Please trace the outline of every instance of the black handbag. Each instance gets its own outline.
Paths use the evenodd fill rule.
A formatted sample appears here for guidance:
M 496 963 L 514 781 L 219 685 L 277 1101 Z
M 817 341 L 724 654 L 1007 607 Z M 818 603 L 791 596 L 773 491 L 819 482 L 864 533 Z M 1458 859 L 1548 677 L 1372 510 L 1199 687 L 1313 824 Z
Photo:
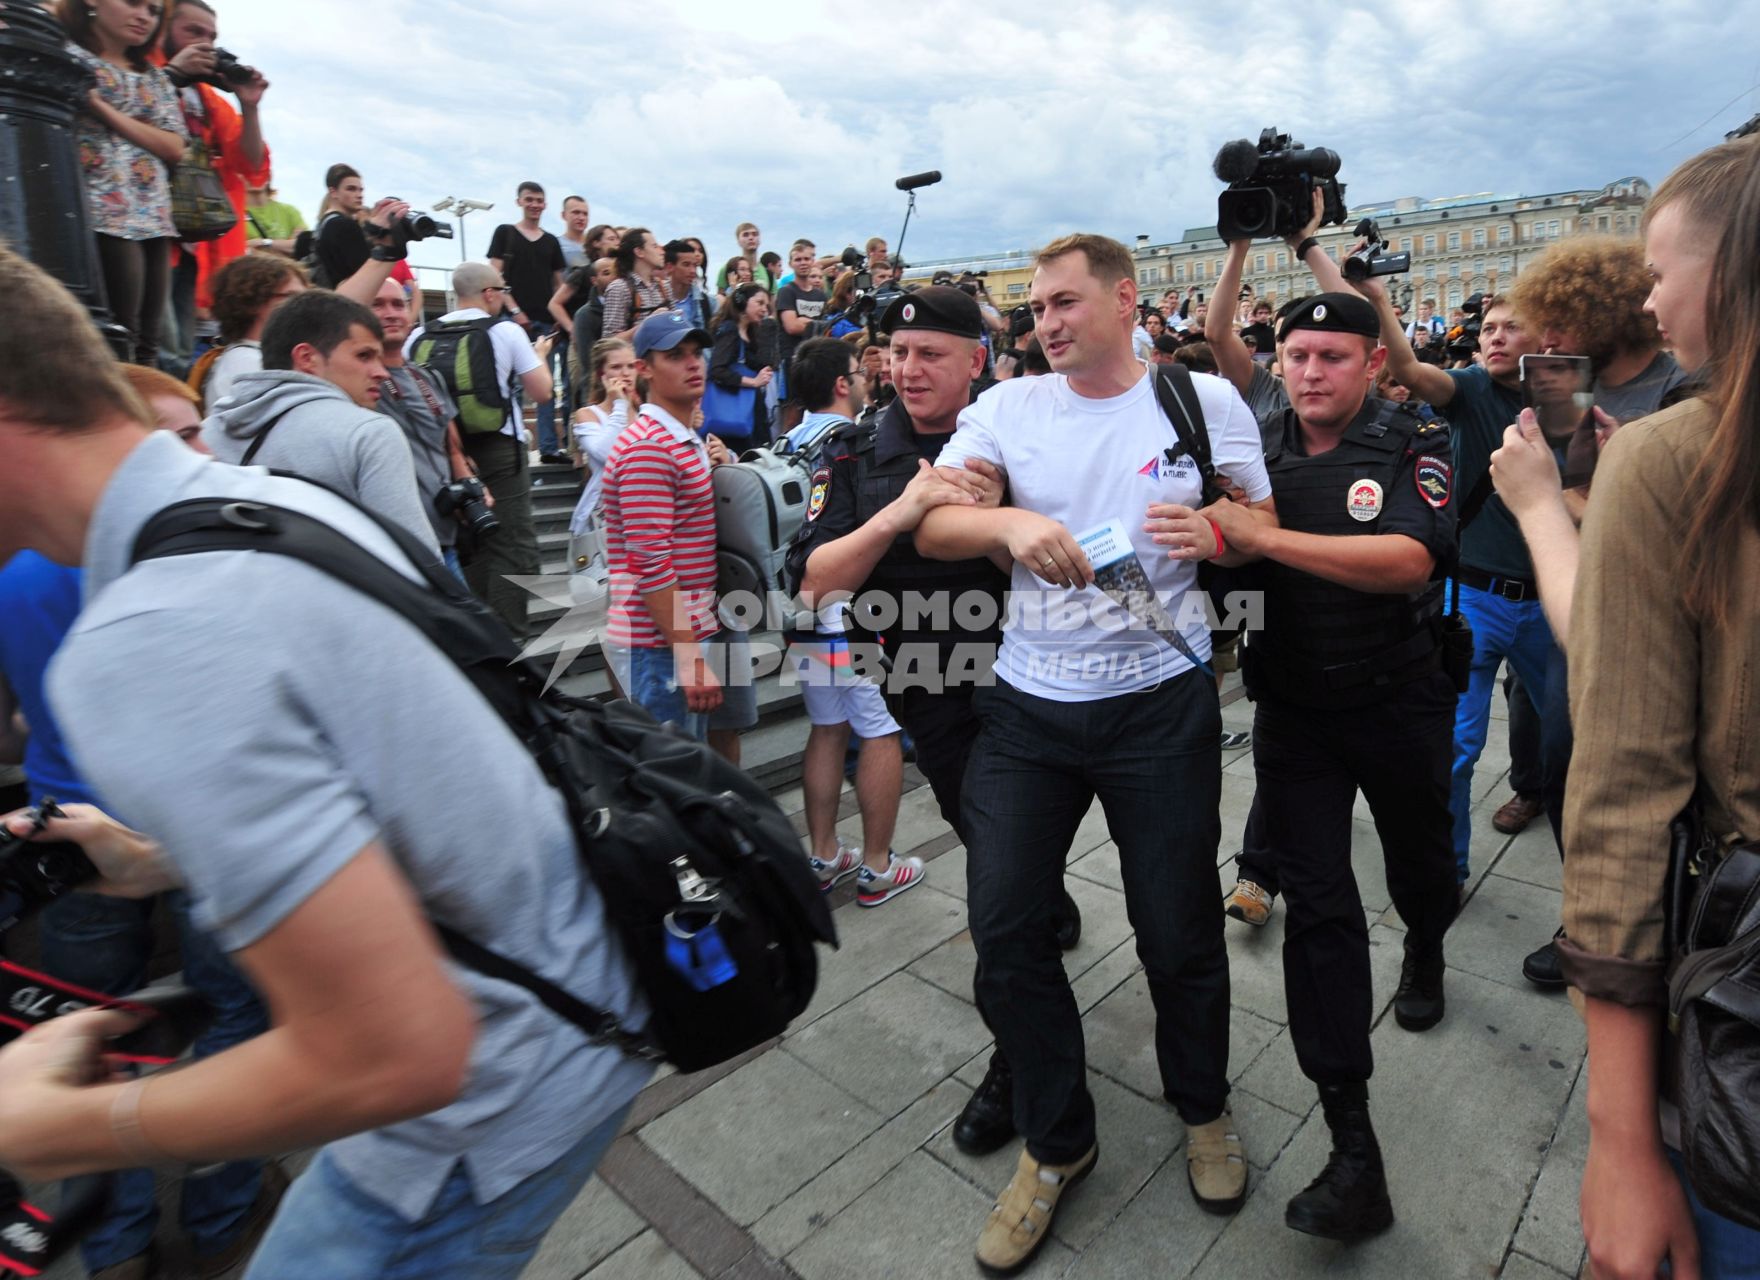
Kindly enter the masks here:
M 1681 1157 L 1695 1195 L 1713 1212 L 1755 1230 L 1760 1225 L 1760 1071 L 1760 845 L 1739 843 L 1727 847 L 1708 837 L 1694 808 L 1671 825 L 1671 856 L 1667 894 L 1670 971 L 1668 981 L 1669 1060 L 1680 1116 Z

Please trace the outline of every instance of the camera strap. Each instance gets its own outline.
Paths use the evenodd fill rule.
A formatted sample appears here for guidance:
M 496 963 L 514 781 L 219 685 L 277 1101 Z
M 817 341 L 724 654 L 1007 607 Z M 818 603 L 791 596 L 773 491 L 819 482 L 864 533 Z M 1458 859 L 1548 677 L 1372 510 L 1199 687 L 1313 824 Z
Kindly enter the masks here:
M 61 1016 L 94 1008 L 116 1009 L 141 1015 L 144 1025 L 111 1042 L 106 1051 L 109 1056 L 141 1065 L 167 1065 L 178 1060 L 190 1045 L 195 1033 L 211 1019 L 211 1011 L 198 999 L 191 1015 L 163 1019 L 158 1008 L 123 997 L 115 997 L 0 959 L 0 1043 Z
M 274 415 L 258 429 L 246 450 L 239 460 L 238 465 L 243 466 L 250 465 L 266 440 L 268 435 L 275 425 L 292 410 L 293 406 Z

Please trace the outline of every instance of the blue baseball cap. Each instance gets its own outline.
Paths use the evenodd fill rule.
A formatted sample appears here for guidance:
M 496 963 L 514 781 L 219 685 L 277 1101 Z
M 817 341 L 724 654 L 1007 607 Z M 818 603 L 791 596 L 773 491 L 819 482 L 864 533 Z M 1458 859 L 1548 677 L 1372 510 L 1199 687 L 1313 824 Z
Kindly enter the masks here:
M 692 325 L 681 312 L 671 310 L 658 312 L 650 316 L 637 327 L 632 342 L 637 358 L 645 357 L 650 351 L 669 351 L 685 340 L 696 340 L 703 349 L 710 347 L 713 341 L 710 335 L 702 329 Z

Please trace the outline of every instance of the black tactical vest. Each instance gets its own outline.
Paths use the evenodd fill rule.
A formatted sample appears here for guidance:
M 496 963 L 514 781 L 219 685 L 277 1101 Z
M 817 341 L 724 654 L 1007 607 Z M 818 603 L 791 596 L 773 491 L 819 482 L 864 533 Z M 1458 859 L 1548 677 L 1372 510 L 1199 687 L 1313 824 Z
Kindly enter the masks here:
M 987 559 L 944 561 L 925 558 L 917 552 L 912 534 L 901 534 L 875 568 L 854 601 L 849 614 L 851 632 L 869 639 L 879 635 L 890 649 L 903 642 L 982 642 L 1001 643 L 1000 617 L 1009 579 Z M 863 525 L 900 496 L 917 472 L 919 455 L 915 450 L 881 459 L 876 456 L 879 442 L 886 437 L 884 421 L 871 430 L 863 429 L 851 440 L 851 452 L 856 461 L 857 521 Z M 940 617 L 958 618 L 948 612 L 951 603 L 967 592 L 985 592 L 996 602 L 989 612 L 998 621 L 982 630 L 946 629 L 906 616 L 912 593 L 938 605 Z M 900 607 L 884 618 L 864 596 L 885 595 Z M 882 420 L 897 414 L 893 428 L 911 429 L 902 405 L 896 402 L 881 413 Z
M 1263 631 L 1249 637 L 1248 685 L 1256 693 L 1262 690 L 1315 706 L 1361 704 L 1437 668 L 1443 583 L 1435 580 L 1414 596 L 1364 593 L 1269 560 L 1258 566 L 1265 595 Z M 1279 429 L 1265 458 L 1281 527 L 1328 536 L 1366 536 L 1380 533 L 1380 518 L 1357 518 L 1373 506 L 1384 507 L 1404 475 L 1412 438 L 1423 423 L 1413 412 L 1393 402 L 1370 400 L 1335 448 L 1312 458 L 1290 447 L 1291 434 L 1300 430 L 1290 409 L 1272 421 Z M 1378 502 L 1365 482 L 1379 486 Z

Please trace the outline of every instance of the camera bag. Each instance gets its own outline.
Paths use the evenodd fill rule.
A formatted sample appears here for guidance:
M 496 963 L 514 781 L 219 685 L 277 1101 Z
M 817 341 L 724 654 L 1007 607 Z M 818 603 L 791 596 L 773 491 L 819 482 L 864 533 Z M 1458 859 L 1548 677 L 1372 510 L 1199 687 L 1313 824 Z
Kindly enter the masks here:
M 577 844 L 652 1012 L 644 1028 L 626 1027 L 612 1014 L 583 1002 L 541 975 L 435 920 L 438 935 L 457 963 L 524 988 L 591 1039 L 689 1072 L 724 1062 L 778 1035 L 805 1009 L 817 986 L 816 942 L 837 946 L 834 923 L 795 828 L 761 785 L 712 750 L 625 701 L 602 703 L 546 688 L 546 671 L 521 657 L 507 630 L 404 530 L 368 512 L 424 578 L 416 582 L 332 527 L 299 511 L 216 498 L 181 501 L 153 516 L 136 540 L 131 561 L 220 550 L 270 551 L 309 563 L 407 620 L 455 663 L 509 725 L 565 802 Z

